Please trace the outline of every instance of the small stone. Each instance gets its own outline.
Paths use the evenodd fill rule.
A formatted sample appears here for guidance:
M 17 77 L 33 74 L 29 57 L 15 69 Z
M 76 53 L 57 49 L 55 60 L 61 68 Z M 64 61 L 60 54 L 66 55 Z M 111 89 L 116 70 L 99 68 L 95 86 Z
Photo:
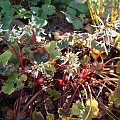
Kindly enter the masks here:
M 95 33 L 94 32 L 94 30 L 92 26 L 90 25 L 92 24 L 87 24 L 84 29 L 91 34 Z

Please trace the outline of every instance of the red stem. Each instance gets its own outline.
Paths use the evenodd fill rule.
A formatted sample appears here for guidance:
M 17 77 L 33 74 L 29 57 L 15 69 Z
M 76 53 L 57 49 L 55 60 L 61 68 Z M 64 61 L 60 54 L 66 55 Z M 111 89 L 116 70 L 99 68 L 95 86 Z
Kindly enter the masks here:
M 23 69 L 24 67 L 22 61 L 18 53 L 14 47 L 12 45 L 4 36 L 0 36 L 0 38 L 6 41 L 11 47 L 15 53 L 17 58 L 18 58 L 19 63 Z

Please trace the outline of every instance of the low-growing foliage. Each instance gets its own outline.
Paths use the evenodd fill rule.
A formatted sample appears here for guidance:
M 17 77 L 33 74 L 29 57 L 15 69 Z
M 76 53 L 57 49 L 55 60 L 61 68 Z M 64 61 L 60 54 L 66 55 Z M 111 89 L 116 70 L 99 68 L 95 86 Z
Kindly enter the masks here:
M 115 91 L 109 96 L 110 105 L 113 106 L 111 105 L 115 105 L 115 107 L 119 108 L 120 106 L 120 93 L 119 95 L 120 91 L 120 82 L 119 82 L 117 87 Z
M 96 28 L 94 34 L 86 33 L 71 33 L 65 38 L 61 36 L 60 39 L 55 40 L 52 36 L 50 40 L 47 41 L 47 36 L 43 27 L 47 24 L 47 18 L 56 12 L 55 4 L 59 2 L 57 1 L 46 0 L 40 1 L 42 0 L 29 1 L 30 7 L 30 11 L 26 9 L 22 9 L 20 6 L 12 5 L 9 0 L 5 0 L 5 2 L 0 2 L 1 11 L 2 17 L 1 21 L 2 25 L 1 32 L 0 41 L 3 45 L 7 44 L 7 51 L 1 51 L 0 58 L 0 75 L 7 76 L 7 80 L 3 84 L 1 91 L 3 93 L 10 95 L 14 92 L 19 92 L 19 96 L 15 110 L 16 114 L 14 120 L 20 116 L 24 117 L 24 114 L 27 109 L 30 113 L 30 119 L 36 120 L 38 119 L 45 120 L 52 120 L 56 119 L 56 115 L 59 119 L 66 120 L 74 120 L 78 119 L 85 120 L 92 120 L 92 118 L 97 118 L 99 115 L 99 104 L 98 99 L 104 87 L 110 92 L 109 101 L 110 105 L 120 106 L 119 102 L 120 98 L 119 94 L 120 88 L 119 79 L 120 81 L 120 57 L 119 40 L 120 36 L 119 31 L 119 3 L 117 0 L 113 0 L 112 2 L 89 0 L 88 5 L 93 23 L 96 23 L 92 26 Z M 62 5 L 64 4 L 65 11 L 61 11 L 66 15 L 68 22 L 72 23 L 75 28 L 78 29 L 83 27 L 82 21 L 85 16 L 85 13 L 88 12 L 87 3 L 84 1 L 73 0 L 75 1 L 66 0 L 68 1 L 61 1 Z M 22 27 L 14 27 L 9 30 L 8 29 L 10 22 L 15 19 L 16 14 L 21 16 L 17 17 L 18 18 L 26 17 L 30 19 L 29 24 Z M 33 89 L 31 95 L 23 108 L 22 106 L 23 92 L 25 88 Z M 42 108 L 37 111 L 36 104 L 37 104 L 43 99 L 41 104 L 45 103 L 45 116 L 42 112 Z M 57 104 L 57 108 L 51 112 L 46 106 L 52 104 L 53 101 Z M 108 87 L 110 85 L 114 85 L 115 91 Z M 110 12 L 106 13 L 107 5 Z M 95 88 L 99 89 L 99 93 L 94 90 Z M 41 8 L 37 6 L 41 1 Z M 2 29 L 8 30 L 7 34 L 3 34 L 6 32 Z M 11 9 L 7 12 L 6 6 Z M 6 19 L 10 14 L 10 19 Z M 102 4 L 105 7 L 101 8 Z M 40 99 L 37 101 L 38 97 Z
M 76 101 L 75 105 L 74 103 L 71 109 L 71 115 L 80 115 L 81 116 L 81 120 L 84 120 L 85 119 L 87 114 L 89 110 L 89 108 L 91 105 L 90 106 L 90 101 L 89 98 L 86 102 L 86 106 L 84 105 L 85 104 L 79 101 Z M 94 118 L 98 116 L 99 109 L 98 108 L 98 102 L 97 101 L 93 99 L 91 102 L 92 102 L 92 109 L 91 107 L 92 111 L 90 114 L 91 114 L 88 118 L 88 120 L 92 120 L 90 119 Z

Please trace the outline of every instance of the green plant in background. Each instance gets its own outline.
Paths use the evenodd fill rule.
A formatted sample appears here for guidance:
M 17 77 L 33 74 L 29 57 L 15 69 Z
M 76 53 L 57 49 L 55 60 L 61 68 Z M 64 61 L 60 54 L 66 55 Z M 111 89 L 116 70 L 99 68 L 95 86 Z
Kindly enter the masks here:
M 29 10 L 25 8 L 20 5 L 12 5 L 9 0 L 5 0 L 0 2 L 0 6 L 1 10 L 0 9 L 1 17 L 0 19 L 2 26 L 3 29 L 7 29 L 10 28 L 10 24 L 12 28 L 13 26 L 11 25 L 17 25 L 21 27 L 25 24 L 18 20 L 19 19 L 31 19 L 33 16 L 34 18 L 35 23 L 39 25 L 39 24 L 43 24 L 39 26 L 39 28 L 44 27 L 43 22 L 46 22 L 48 14 L 49 15 L 53 15 L 51 14 L 55 13 L 55 7 L 52 5 L 50 5 L 51 1 L 49 0 L 45 0 L 42 5 L 42 7 L 36 7 L 37 3 L 41 0 L 34 1 L 34 3 L 31 1 L 29 1 L 30 6 L 30 10 Z M 15 21 L 16 20 L 18 21 Z
M 16 25 L 16 24 L 21 27 L 21 26 L 25 25 L 20 21 L 17 20 L 21 19 L 34 19 L 35 23 L 39 25 L 38 26 L 39 28 L 45 26 L 47 24 L 47 20 L 48 16 L 53 15 L 56 11 L 56 9 L 54 5 L 52 5 L 55 1 L 47 0 L 43 0 L 45 1 L 38 0 L 34 1 L 34 2 L 30 0 L 29 3 L 30 7 L 29 5 L 30 10 L 21 6 L 22 5 L 12 5 L 9 0 L 5 0 L 0 2 L 1 13 L 1 17 L 0 19 L 2 26 L 3 29 L 7 29 L 11 27 L 9 26 Z M 57 7 L 60 7 L 62 3 L 63 5 L 66 4 L 65 6 L 65 10 L 61 12 L 65 14 L 67 21 L 73 25 L 75 29 L 78 29 L 83 28 L 83 19 L 88 12 L 88 7 L 86 3 L 83 3 L 79 1 L 73 0 L 75 1 L 56 1 L 57 2 L 55 3 L 60 5 Z M 43 4 L 39 7 L 36 5 L 40 2 Z M 16 19 L 17 21 L 15 21 Z
M 12 24 L 16 24 L 15 23 L 18 25 L 22 25 L 21 26 L 24 24 L 20 21 L 17 21 L 17 24 L 14 20 L 22 18 L 29 18 L 30 16 L 30 12 L 27 10 L 23 8 L 19 5 L 12 5 L 9 0 L 3 0 L 5 1 L 1 1 L 0 4 L 0 9 L 1 7 L 0 12 L 0 17 L 1 15 L 0 21 L 2 25 L 2 29 L 6 29 L 10 28 L 11 23 Z
M 48 4 L 45 2 L 47 4 L 43 4 L 41 8 L 40 7 L 32 6 L 30 7 L 31 11 L 33 14 L 33 16 L 32 16 L 34 20 L 36 25 L 38 25 L 38 28 L 44 27 L 47 23 L 47 17 L 55 13 L 55 9 L 57 9 L 52 5 Z
M 10 0 L 4 0 L 6 1 L 2 1 L 0 2 L 1 14 L 1 18 L 0 19 L 2 20 L 0 20 L 3 25 L 3 29 L 5 29 L 9 26 L 12 21 L 13 17 L 13 14 L 17 11 L 15 10 L 19 7 L 15 6 L 12 6 L 9 1 Z
M 63 1 L 67 4 L 66 12 L 62 11 L 62 13 L 64 13 L 66 17 L 66 19 L 70 24 L 71 22 L 75 29 L 78 29 L 83 28 L 83 18 L 87 17 L 85 16 L 88 12 L 88 7 L 86 3 L 82 3 L 82 1 L 72 0 L 74 1 L 68 1 L 70 2 L 66 1 L 68 2 Z

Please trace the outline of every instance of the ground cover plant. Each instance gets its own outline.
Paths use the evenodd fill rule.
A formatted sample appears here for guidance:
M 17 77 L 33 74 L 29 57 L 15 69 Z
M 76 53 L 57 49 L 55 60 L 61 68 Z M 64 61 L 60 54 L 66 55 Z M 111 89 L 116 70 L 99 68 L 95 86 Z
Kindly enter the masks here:
M 1 0 L 0 3 L 1 25 L 0 32 L 0 88 L 0 106 L 1 108 L 0 119 L 5 120 L 93 120 L 97 120 L 108 119 L 119 120 L 120 114 L 120 0 L 86 0 L 82 1 L 78 0 L 35 0 L 34 2 L 31 0 L 27 1 L 5 0 Z

